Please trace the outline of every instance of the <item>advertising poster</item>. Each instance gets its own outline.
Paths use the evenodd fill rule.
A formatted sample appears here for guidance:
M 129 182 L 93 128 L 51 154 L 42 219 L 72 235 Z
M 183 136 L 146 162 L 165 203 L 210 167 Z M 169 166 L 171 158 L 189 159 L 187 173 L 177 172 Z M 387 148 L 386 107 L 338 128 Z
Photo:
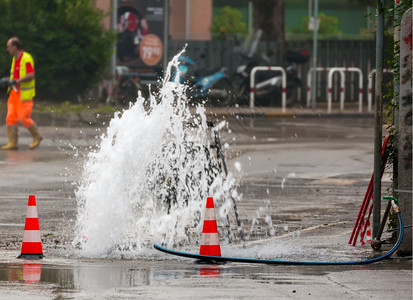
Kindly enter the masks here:
M 156 73 L 160 74 L 163 68 L 163 58 L 165 53 L 164 44 L 164 33 L 165 12 L 164 10 L 165 0 L 145 0 L 125 1 L 119 0 L 117 12 L 117 29 L 118 33 L 117 52 L 117 65 L 126 66 L 135 72 Z

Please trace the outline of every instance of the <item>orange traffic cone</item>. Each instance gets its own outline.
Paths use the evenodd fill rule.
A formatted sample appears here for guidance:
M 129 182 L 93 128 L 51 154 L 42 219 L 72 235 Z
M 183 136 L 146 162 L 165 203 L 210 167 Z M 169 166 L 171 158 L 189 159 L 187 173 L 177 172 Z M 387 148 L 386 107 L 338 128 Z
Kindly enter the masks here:
M 213 197 L 208 197 L 207 199 L 205 216 L 204 221 L 202 233 L 200 251 L 200 255 L 221 256 L 221 251 L 219 243 L 219 239 L 218 235 L 216 218 L 215 217 Z
M 36 203 L 34 194 L 29 196 L 27 213 L 24 231 L 23 241 L 21 251 L 21 255 L 17 258 L 30 259 L 40 259 L 44 257 L 43 255 L 41 239 L 40 238 L 40 233 Z

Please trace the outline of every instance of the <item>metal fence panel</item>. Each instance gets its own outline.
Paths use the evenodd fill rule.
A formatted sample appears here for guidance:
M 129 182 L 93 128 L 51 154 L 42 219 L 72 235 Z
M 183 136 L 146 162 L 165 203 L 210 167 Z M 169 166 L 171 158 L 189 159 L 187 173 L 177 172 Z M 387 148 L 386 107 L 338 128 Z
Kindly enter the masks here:
M 367 103 L 367 92 L 368 74 L 375 66 L 375 40 L 318 40 L 318 67 L 356 67 L 361 69 L 363 73 L 363 81 L 364 85 L 363 94 L 364 103 Z M 197 68 L 204 69 L 211 69 L 224 67 L 227 68 L 230 74 L 234 73 L 241 60 L 240 56 L 236 51 L 237 46 L 234 40 L 215 40 L 208 41 L 170 41 L 168 52 L 171 58 L 183 48 L 187 44 L 186 52 L 184 55 L 191 57 L 197 64 Z M 283 66 L 287 64 L 283 59 L 283 53 L 282 44 L 275 42 L 260 42 L 257 50 L 261 53 L 273 53 L 269 57 L 270 64 L 276 66 Z M 358 102 L 358 75 L 353 73 L 346 73 L 345 98 L 346 102 L 353 101 Z M 317 77 L 317 101 L 326 101 L 327 97 L 327 72 L 318 72 Z M 303 106 L 306 101 L 306 91 L 305 84 L 307 73 L 312 64 L 312 59 L 307 63 L 299 66 L 299 76 L 303 82 L 303 86 L 299 91 L 297 96 Z M 290 40 L 285 42 L 285 50 L 290 49 L 298 50 L 303 49 L 312 52 L 312 40 Z M 333 101 L 339 101 L 339 73 L 334 76 Z

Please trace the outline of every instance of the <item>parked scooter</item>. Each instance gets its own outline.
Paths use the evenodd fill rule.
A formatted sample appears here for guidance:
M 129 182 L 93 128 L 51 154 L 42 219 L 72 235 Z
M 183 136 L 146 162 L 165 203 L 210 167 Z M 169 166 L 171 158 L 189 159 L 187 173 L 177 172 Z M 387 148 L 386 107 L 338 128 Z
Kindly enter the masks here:
M 218 106 L 224 106 L 229 104 L 234 101 L 235 96 L 234 91 L 236 88 L 230 79 L 227 70 L 224 68 L 218 68 L 202 70 L 196 68 L 196 63 L 188 57 L 184 56 L 180 56 L 178 59 L 179 63 L 178 69 L 179 75 L 179 81 L 188 85 L 188 97 L 192 103 L 201 103 L 205 105 Z M 172 76 L 172 80 L 174 80 L 176 73 Z
M 244 45 L 239 52 L 243 61 L 237 68 L 233 77 L 233 82 L 238 88 L 237 102 L 240 104 L 245 104 L 249 103 L 250 77 L 252 69 L 257 66 L 266 66 L 270 65 L 269 57 L 262 54 L 257 54 L 257 50 L 258 42 L 261 36 L 262 32 L 258 30 L 249 49 Z M 261 71 L 256 74 L 254 91 L 255 93 L 255 101 L 260 105 L 269 106 L 281 105 L 282 79 L 281 72 L 269 71 Z M 286 92 L 287 94 L 287 105 L 291 105 L 295 100 L 294 95 L 294 91 L 303 84 L 301 80 L 298 76 L 298 64 L 302 64 L 308 62 L 309 58 L 309 54 L 306 50 L 298 51 L 288 50 L 286 53 L 286 59 L 288 63 L 284 68 L 286 72 L 287 80 Z
M 242 63 L 238 66 L 234 74 L 230 77 L 226 69 L 218 67 L 214 69 L 200 70 L 196 68 L 196 64 L 191 58 L 184 56 L 178 57 L 179 64 L 178 69 L 180 82 L 189 85 L 188 94 L 191 102 L 215 106 L 228 106 L 237 104 L 244 105 L 248 105 L 250 96 L 250 80 L 251 70 L 257 66 L 266 66 L 270 65 L 270 61 L 267 56 L 261 54 L 257 54 L 258 43 L 263 32 L 259 29 L 255 34 L 250 44 L 247 39 L 238 52 L 241 57 Z M 262 105 L 278 106 L 281 104 L 282 86 L 282 77 L 280 72 L 268 71 L 263 71 L 256 74 L 254 91 L 257 104 Z M 290 50 L 286 52 L 286 59 L 288 63 L 285 67 L 287 78 L 287 85 L 286 89 L 287 97 L 287 105 L 291 105 L 294 101 L 294 91 L 303 84 L 298 76 L 298 64 L 306 63 L 309 59 L 309 53 L 306 51 L 296 51 Z

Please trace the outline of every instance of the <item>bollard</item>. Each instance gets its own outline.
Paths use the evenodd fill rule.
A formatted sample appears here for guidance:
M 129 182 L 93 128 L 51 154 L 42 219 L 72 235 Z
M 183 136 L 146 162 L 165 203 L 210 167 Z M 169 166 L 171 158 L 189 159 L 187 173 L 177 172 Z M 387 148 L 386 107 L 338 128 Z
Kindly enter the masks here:
M 310 108 L 311 102 L 311 86 L 313 69 L 311 67 L 307 73 L 307 108 Z M 342 71 L 340 71 L 340 102 L 344 104 L 345 94 L 345 73 Z M 328 71 L 332 68 L 324 67 L 317 67 L 315 72 L 324 71 Z
M 286 112 L 286 86 L 287 88 L 286 79 L 286 73 L 284 69 L 284 68 L 277 66 L 257 66 L 252 69 L 250 75 L 250 108 L 253 109 L 255 105 L 255 75 L 257 71 L 281 71 L 282 75 L 282 113 Z
M 333 76 L 334 72 L 341 72 L 345 71 L 352 72 L 357 72 L 359 75 L 359 87 L 358 91 L 359 103 L 359 111 L 361 114 L 362 110 L 362 104 L 363 82 L 363 74 L 361 70 L 362 69 L 352 67 L 346 68 L 338 67 L 334 67 L 336 68 L 330 68 L 328 75 L 327 93 L 328 113 L 331 113 L 332 103 L 332 94 Z M 340 109 L 343 110 L 344 108 L 344 98 L 343 96 L 340 100 Z

